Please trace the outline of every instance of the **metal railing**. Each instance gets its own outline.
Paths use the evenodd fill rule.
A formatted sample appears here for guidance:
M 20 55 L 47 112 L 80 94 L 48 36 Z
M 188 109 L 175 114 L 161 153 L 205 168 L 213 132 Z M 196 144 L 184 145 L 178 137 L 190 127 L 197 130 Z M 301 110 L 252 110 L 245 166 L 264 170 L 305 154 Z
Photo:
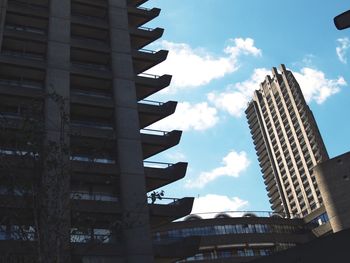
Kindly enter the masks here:
M 146 73 L 141 73 L 136 76 L 138 76 L 142 77 L 151 78 L 157 79 L 161 77 L 158 75 Z
M 175 164 L 170 163 L 160 162 L 148 161 L 144 161 L 144 164 L 145 168 L 167 168 L 174 165 Z
M 140 130 L 141 134 L 159 135 L 164 136 L 168 134 L 170 132 L 166 131 L 157 130 L 149 129 L 142 129 Z
M 161 106 L 165 104 L 162 102 L 150 100 L 141 100 L 140 103 L 151 105 Z

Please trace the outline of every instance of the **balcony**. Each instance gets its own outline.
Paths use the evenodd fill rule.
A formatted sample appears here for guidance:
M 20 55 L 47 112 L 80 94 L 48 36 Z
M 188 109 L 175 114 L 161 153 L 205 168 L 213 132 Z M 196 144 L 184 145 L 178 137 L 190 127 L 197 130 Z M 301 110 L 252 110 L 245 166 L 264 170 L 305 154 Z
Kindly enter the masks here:
M 152 156 L 170 148 L 178 144 L 180 140 L 182 132 L 178 130 L 174 130 L 170 132 L 159 131 L 146 129 L 142 129 L 144 130 L 141 130 L 141 136 L 143 151 L 143 155 L 144 159 L 146 159 Z
M 147 192 L 149 192 L 164 186 L 181 179 L 185 176 L 187 168 L 187 163 L 179 162 L 175 164 L 171 164 L 154 162 L 144 162 L 145 169 L 146 183 Z
M 13 1 L 8 1 L 7 6 L 7 12 L 11 12 L 16 13 L 27 16 L 33 16 L 43 18 L 48 18 L 48 7 L 46 6 L 28 3 L 29 2 Z
M 138 8 L 133 6 L 129 6 L 128 8 L 129 26 L 132 27 L 136 28 L 141 26 L 146 23 L 152 20 L 157 17 L 160 13 L 160 9 L 158 8 L 149 9 L 143 8 Z
M 165 103 L 144 100 L 138 103 L 139 118 L 140 124 L 140 128 L 144 128 L 170 115 L 174 113 L 176 108 L 177 102 L 173 101 L 169 101 Z
M 43 97 L 44 94 L 43 87 L 42 83 L 38 82 L 22 80 L 18 80 L 6 79 L 0 78 L 0 94 L 5 95 L 16 96 L 20 95 L 22 97 L 38 98 Z
M 160 28 L 156 28 L 154 29 L 145 27 L 142 27 L 138 28 L 134 28 L 130 29 L 130 35 L 131 47 L 136 50 L 140 49 L 160 38 L 163 35 L 164 29 Z
M 8 37 L 26 40 L 41 42 L 46 42 L 47 38 L 45 30 L 30 27 L 26 26 L 11 25 L 7 24 L 5 27 L 4 33 L 4 37 Z
M 103 52 L 109 54 L 110 50 L 109 44 L 105 41 L 100 40 L 92 38 L 80 36 L 72 36 L 71 39 L 71 47 L 77 49 L 82 49 L 89 50 L 97 52 Z
M 28 68 L 33 69 L 46 70 L 46 62 L 40 57 L 30 56 L 30 54 L 20 53 L 8 51 L 2 51 L 1 55 L 0 56 L 0 63 L 3 64 L 7 64 L 7 66 L 19 66 Z
M 137 76 L 136 76 L 135 80 L 136 90 L 137 100 L 141 100 L 165 88 L 170 84 L 172 76 L 171 75 L 167 75 L 159 76 L 142 73 Z
M 183 217 L 191 213 L 194 198 L 187 197 L 181 199 L 165 198 L 162 200 L 167 202 L 172 201 L 167 204 L 149 204 L 151 224 L 152 228 L 158 227 L 164 224 L 166 224 L 175 220 Z
M 135 74 L 139 74 L 145 71 L 166 60 L 169 51 L 165 50 L 154 51 L 142 49 L 140 50 L 133 50 L 132 53 L 134 69 Z

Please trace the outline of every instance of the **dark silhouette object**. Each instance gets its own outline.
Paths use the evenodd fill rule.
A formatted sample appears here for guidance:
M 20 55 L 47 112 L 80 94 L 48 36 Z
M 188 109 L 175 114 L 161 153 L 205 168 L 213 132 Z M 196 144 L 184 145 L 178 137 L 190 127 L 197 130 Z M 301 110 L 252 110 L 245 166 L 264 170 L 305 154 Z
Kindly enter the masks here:
M 342 30 L 350 27 L 350 10 L 347 11 L 339 15 L 334 18 L 334 23 L 335 25 L 338 30 Z

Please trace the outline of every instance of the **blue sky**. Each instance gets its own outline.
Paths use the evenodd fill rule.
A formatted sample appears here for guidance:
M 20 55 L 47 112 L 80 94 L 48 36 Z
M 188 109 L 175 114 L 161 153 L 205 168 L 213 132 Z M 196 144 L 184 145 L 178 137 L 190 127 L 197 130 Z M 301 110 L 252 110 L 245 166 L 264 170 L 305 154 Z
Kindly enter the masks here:
M 168 60 L 148 71 L 160 75 L 166 73 L 173 75 L 172 84 L 165 90 L 148 99 L 163 101 L 174 100 L 179 101 L 176 113 L 150 128 L 166 130 L 179 129 L 184 131 L 179 145 L 159 155 L 152 157 L 150 161 L 176 162 L 186 160 L 189 164 L 186 178 L 163 188 L 167 197 L 195 196 L 194 212 L 209 212 L 235 210 L 270 211 L 270 206 L 245 116 L 244 111 L 254 89 L 258 89 L 265 75 L 270 73 L 273 66 L 278 67 L 282 63 L 294 73 L 314 114 L 330 156 L 330 158 L 350 150 L 350 126 L 349 122 L 350 104 L 349 70 L 350 56 L 350 29 L 338 31 L 333 24 L 333 17 L 345 11 L 349 8 L 345 1 L 337 0 L 296 0 L 290 1 L 257 0 L 149 0 L 144 7 L 158 7 L 162 9 L 161 16 L 144 26 L 151 27 L 161 27 L 165 29 L 163 38 L 145 48 L 154 50 L 165 49 L 169 50 Z

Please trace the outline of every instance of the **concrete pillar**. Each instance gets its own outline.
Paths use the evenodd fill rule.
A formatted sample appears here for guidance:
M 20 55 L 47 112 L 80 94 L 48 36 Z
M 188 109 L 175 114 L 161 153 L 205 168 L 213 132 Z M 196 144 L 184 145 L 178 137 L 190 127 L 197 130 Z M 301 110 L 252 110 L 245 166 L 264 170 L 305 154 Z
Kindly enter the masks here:
M 3 33 L 5 29 L 4 27 L 5 23 L 6 14 L 7 4 L 7 0 L 0 0 L 0 49 L 1 51 L 3 37 Z
M 336 232 L 350 228 L 350 152 L 337 156 L 320 164 L 315 167 L 314 171 L 318 186 L 320 190 L 323 200 L 333 231 Z
M 113 85 L 115 109 L 115 124 L 117 139 L 116 145 L 117 161 L 120 168 L 120 195 L 122 210 L 122 223 L 123 241 L 125 245 L 125 254 L 126 262 L 131 263 L 144 263 L 153 262 L 152 240 L 150 235 L 149 214 L 146 195 L 145 182 L 145 177 L 143 163 L 143 156 L 140 132 L 136 93 L 134 78 L 134 72 L 131 54 L 130 38 L 129 34 L 127 5 L 126 0 L 109 0 L 109 13 L 112 63 L 113 77 Z
M 42 206 L 40 218 L 40 239 L 41 261 L 47 263 L 70 263 L 70 173 L 69 166 L 70 162 L 69 157 L 69 105 L 70 83 L 70 0 L 50 0 L 49 13 L 50 11 L 49 21 L 47 51 L 47 67 L 45 89 L 45 128 L 46 130 L 44 142 L 44 168 L 42 176 L 41 195 Z

